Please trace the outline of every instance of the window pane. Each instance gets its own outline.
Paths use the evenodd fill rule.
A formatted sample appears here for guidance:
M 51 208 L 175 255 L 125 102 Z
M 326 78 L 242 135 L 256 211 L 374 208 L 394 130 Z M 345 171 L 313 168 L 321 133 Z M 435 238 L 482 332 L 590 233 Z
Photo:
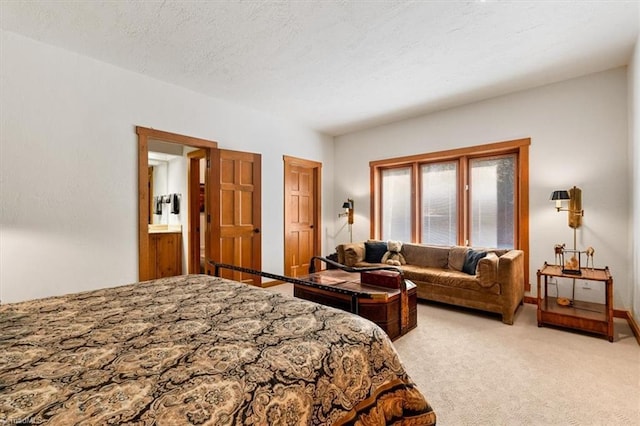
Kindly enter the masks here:
M 402 168 L 400 169 L 388 169 L 382 171 L 382 233 L 381 237 L 384 241 L 390 239 L 404 241 L 411 241 L 411 168 Z
M 447 162 L 446 163 L 428 164 L 421 166 L 422 200 L 421 214 L 422 218 L 422 228 L 421 243 L 444 245 L 456 245 L 457 239 L 457 162 Z
M 514 193 L 515 187 L 514 181 L 515 171 L 515 156 L 490 159 L 475 159 L 470 161 L 471 225 L 471 245 L 481 247 L 514 248 L 514 203 L 515 197 Z

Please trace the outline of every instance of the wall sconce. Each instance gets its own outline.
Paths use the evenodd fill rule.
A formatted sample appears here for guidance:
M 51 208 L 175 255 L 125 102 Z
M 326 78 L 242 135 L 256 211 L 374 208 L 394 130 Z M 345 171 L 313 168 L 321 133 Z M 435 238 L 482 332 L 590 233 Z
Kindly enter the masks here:
M 350 242 L 352 242 L 352 226 L 354 222 L 354 200 L 349 198 L 343 203 L 342 207 L 346 212 L 338 214 L 338 217 L 347 217 L 348 224 L 349 226 Z
M 565 200 L 570 200 L 569 192 L 565 190 L 557 190 L 552 193 L 550 200 L 555 201 L 555 206 L 558 212 L 561 211 L 562 205 L 562 201 Z
M 345 209 L 345 212 L 338 215 L 338 217 L 343 217 L 347 216 L 348 218 L 348 224 L 352 225 L 354 222 L 354 203 L 353 199 L 346 199 L 348 200 L 343 203 L 342 208 Z
M 573 230 L 573 250 L 576 251 L 576 229 L 581 226 L 582 218 L 584 215 L 584 211 L 582 208 L 582 194 L 581 189 L 575 186 L 568 191 L 558 190 L 553 192 L 550 199 L 556 202 L 556 209 L 558 212 L 563 211 L 568 211 L 568 224 Z M 567 199 L 569 202 L 568 208 L 562 208 L 562 202 Z
M 581 201 L 582 195 L 581 189 L 575 186 L 568 191 L 564 190 L 558 190 L 553 192 L 551 196 L 551 200 L 556 202 L 556 209 L 558 212 L 563 211 L 568 211 L 568 226 L 574 229 L 581 227 L 582 217 L 584 216 L 584 212 Z M 568 208 L 563 208 L 561 202 L 568 199 L 569 203 Z

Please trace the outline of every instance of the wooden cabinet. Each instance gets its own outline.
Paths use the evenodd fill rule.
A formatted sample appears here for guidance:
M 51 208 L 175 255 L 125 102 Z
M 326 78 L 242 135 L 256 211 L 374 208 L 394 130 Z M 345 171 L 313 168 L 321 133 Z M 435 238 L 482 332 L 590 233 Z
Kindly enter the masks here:
M 395 339 L 403 334 L 401 327 L 400 297 L 389 299 L 388 303 L 379 303 L 373 299 L 368 300 L 366 299 L 361 300 L 358 314 L 374 322 L 382 328 L 388 334 L 391 339 Z M 409 314 L 408 312 L 408 327 L 405 333 L 417 326 L 417 287 L 410 285 L 407 289 Z
M 181 232 L 159 232 L 157 233 L 149 233 L 150 279 L 174 276 L 182 274 L 182 236 Z
M 545 324 L 561 326 L 599 334 L 606 336 L 611 343 L 614 339 L 613 314 L 613 280 L 608 268 L 601 269 L 595 268 L 580 268 L 580 275 L 566 274 L 562 272 L 562 267 L 545 263 L 542 269 L 537 271 L 537 298 L 538 306 L 537 313 L 538 327 Z M 572 301 L 567 307 L 558 303 L 558 298 L 547 296 L 548 281 L 550 277 L 573 279 L 601 282 L 605 285 L 605 300 L 603 304 L 579 301 Z M 544 285 L 544 292 L 540 291 Z
M 417 286 L 412 282 L 406 279 L 406 304 L 408 311 L 407 327 L 403 329 L 401 316 L 402 292 L 398 289 L 389 289 L 360 284 L 359 274 L 341 273 L 347 276 L 355 276 L 344 281 L 334 280 L 333 284 L 322 285 L 318 283 L 318 278 L 324 274 L 330 274 L 337 270 L 328 270 L 313 274 L 313 281 L 309 281 L 310 285 L 306 283 L 294 283 L 294 296 L 300 298 L 355 313 L 375 323 L 383 329 L 391 339 L 395 339 L 405 334 L 417 326 Z M 301 278 L 307 280 L 309 276 Z

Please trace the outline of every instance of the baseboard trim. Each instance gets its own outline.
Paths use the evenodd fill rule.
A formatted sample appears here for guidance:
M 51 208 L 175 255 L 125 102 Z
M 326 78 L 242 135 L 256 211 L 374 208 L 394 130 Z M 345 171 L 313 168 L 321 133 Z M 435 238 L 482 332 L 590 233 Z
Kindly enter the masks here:
M 285 281 L 278 280 L 275 280 L 267 282 L 261 284 L 262 289 L 263 288 L 267 288 L 276 286 L 285 283 Z
M 524 296 L 524 303 L 537 305 L 537 298 L 529 296 Z
M 613 314 L 615 318 L 626 319 L 637 341 L 638 345 L 640 345 L 640 328 L 630 311 L 624 310 L 618 310 L 614 309 L 614 313 Z
M 618 318 L 627 319 L 629 318 L 629 312 L 625 310 L 619 310 L 615 309 L 614 308 L 613 313 L 614 318 Z

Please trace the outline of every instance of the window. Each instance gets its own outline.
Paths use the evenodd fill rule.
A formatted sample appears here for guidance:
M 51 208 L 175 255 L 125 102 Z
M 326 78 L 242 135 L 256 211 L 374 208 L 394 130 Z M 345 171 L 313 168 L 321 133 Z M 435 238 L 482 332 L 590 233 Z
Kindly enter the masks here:
M 371 224 L 371 237 L 384 240 L 393 239 L 438 245 L 465 245 L 479 247 L 518 248 L 528 252 L 528 150 L 530 138 L 453 150 L 371 162 L 372 213 Z M 525 276 L 528 276 L 528 255 L 525 254 Z
M 516 247 L 515 228 L 516 219 L 515 214 L 515 187 L 517 158 L 514 153 L 500 158 L 478 159 L 473 158 L 469 161 L 470 213 L 470 241 L 472 245 L 482 247 L 509 248 Z
M 425 164 L 421 165 L 420 181 L 422 190 L 421 215 L 421 242 L 439 245 L 453 245 L 457 244 L 458 227 L 457 223 L 458 209 L 457 197 L 458 175 L 458 162 L 446 162 Z
M 395 169 L 387 169 L 382 171 L 382 183 L 383 187 L 382 192 L 385 200 L 382 206 L 383 226 L 383 234 L 394 240 L 407 241 L 411 241 L 411 168 L 399 168 Z

